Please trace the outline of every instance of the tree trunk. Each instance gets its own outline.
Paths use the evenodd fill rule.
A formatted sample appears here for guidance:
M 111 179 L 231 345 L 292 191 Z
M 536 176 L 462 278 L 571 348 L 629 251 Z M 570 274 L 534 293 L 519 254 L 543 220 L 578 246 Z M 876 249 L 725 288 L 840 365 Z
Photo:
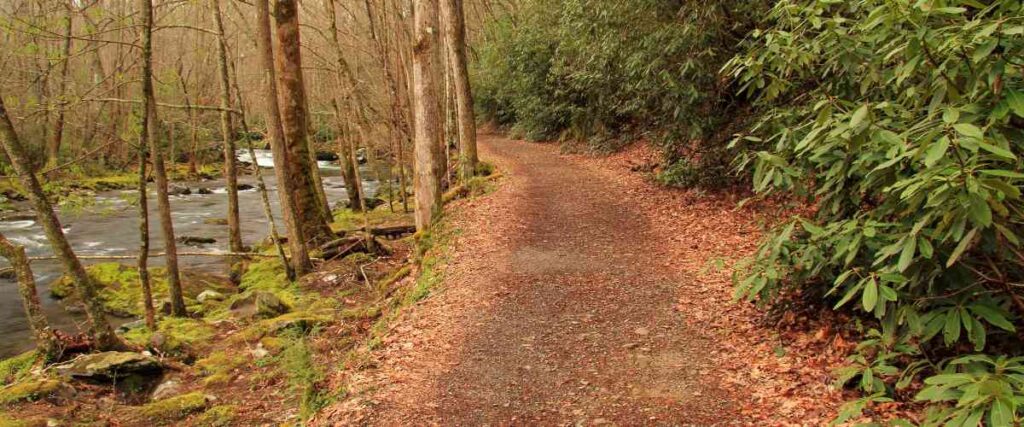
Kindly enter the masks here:
M 60 350 L 58 342 L 48 323 L 46 316 L 41 306 L 36 287 L 36 283 L 23 247 L 12 244 L 0 233 L 0 255 L 8 259 L 17 278 L 18 286 L 24 310 L 37 345 L 37 351 L 44 355 L 45 360 L 53 361 L 58 359 Z
M 467 66 L 463 4 L 462 0 L 440 0 L 441 4 L 440 8 L 445 31 L 445 38 L 449 52 L 450 68 L 454 82 L 458 125 L 460 165 L 462 178 L 467 179 L 475 174 L 478 159 L 476 139 L 476 129 L 472 95 Z
M 405 142 L 408 136 L 402 114 L 402 104 L 399 92 L 399 85 L 396 77 L 391 67 L 391 59 L 384 41 L 376 28 L 377 24 L 377 16 L 369 0 L 364 0 L 368 18 L 370 35 L 378 54 L 388 91 L 390 102 L 389 114 L 390 124 L 388 130 L 397 160 L 399 171 L 399 183 L 400 191 L 399 195 L 403 205 L 403 211 L 408 213 L 407 184 L 404 153 Z
M 227 42 L 225 37 L 222 14 L 219 0 L 211 0 L 211 5 L 213 9 L 217 35 L 219 81 L 221 92 L 221 100 L 220 122 L 223 141 L 224 165 L 224 174 L 227 188 L 228 202 L 228 212 L 227 219 L 229 235 L 229 247 L 231 252 L 243 252 L 243 244 L 241 236 L 237 178 L 238 178 L 234 140 L 229 109 L 231 105 L 230 84 L 227 57 Z M 230 279 L 236 286 L 241 280 L 240 260 L 233 259 L 228 261 L 232 264 Z
M 297 0 L 277 0 L 274 9 L 278 47 L 277 67 L 279 84 L 278 88 L 280 114 L 288 153 L 288 178 L 294 186 L 295 207 L 305 238 L 311 241 L 330 240 L 331 231 L 323 215 L 317 194 L 314 169 L 318 166 L 311 160 L 307 129 L 307 115 L 301 56 Z
M 262 171 L 257 162 L 257 158 L 250 137 L 250 130 L 247 124 L 244 102 L 241 95 L 241 91 L 238 85 L 238 78 L 234 68 L 232 67 L 233 77 L 234 75 L 233 86 L 235 91 L 237 103 L 240 113 L 238 118 L 244 134 L 243 140 L 253 166 L 255 175 L 257 182 L 257 188 L 260 195 L 264 214 L 268 222 L 268 226 L 270 235 L 284 269 L 289 280 L 295 280 L 295 273 L 289 262 L 282 244 L 274 218 L 267 189 L 262 175 Z
M 415 193 L 415 218 L 418 231 L 429 228 L 440 213 L 441 207 L 439 172 L 441 160 L 438 115 L 436 65 L 438 42 L 438 0 L 414 0 L 414 33 L 413 62 L 414 121 Z
M 152 70 L 152 41 L 151 32 L 144 32 L 142 39 L 142 54 L 144 59 L 142 67 L 143 103 L 138 151 L 138 174 L 137 191 L 139 199 L 139 220 L 140 248 L 137 260 L 137 265 L 140 283 L 143 293 L 146 326 L 151 330 L 156 330 L 156 322 L 148 264 L 150 245 L 149 208 L 148 202 L 147 175 L 148 148 L 157 137 L 156 130 L 152 123 L 150 112 L 155 110 L 155 106 L 151 105 L 149 95 L 153 90 L 151 78 Z
M 268 0 L 255 0 L 257 11 L 257 42 L 260 53 L 263 76 L 263 90 L 265 99 L 266 119 L 275 168 L 275 172 L 278 182 L 278 192 L 286 226 L 291 254 L 291 265 L 295 274 L 301 276 L 311 271 L 312 267 L 305 244 L 306 238 L 296 206 L 295 190 L 296 184 L 290 180 L 289 166 L 290 162 L 284 131 L 282 126 L 277 94 L 277 86 L 271 33 L 270 14 Z
M 73 9 L 70 2 L 65 2 L 64 35 L 62 42 L 60 64 L 61 69 L 58 83 L 56 109 L 54 128 L 46 147 L 47 155 L 47 168 L 58 166 L 58 159 L 63 137 L 65 124 L 65 113 L 67 102 L 67 89 L 70 69 L 69 64 L 71 52 L 71 40 Z
M 357 125 L 361 131 L 365 130 L 368 124 L 363 111 L 364 104 L 358 91 L 356 90 L 357 84 L 345 59 L 338 33 L 336 11 L 334 0 L 325 0 L 328 16 L 330 37 L 337 56 L 336 75 L 337 83 L 345 88 L 345 96 L 350 102 L 352 110 L 356 115 Z M 336 116 L 339 134 L 338 139 L 340 165 L 349 200 L 349 207 L 354 210 L 361 210 L 364 198 L 362 184 L 357 178 L 358 161 L 355 157 L 355 153 L 351 151 L 351 145 L 345 142 L 344 125 L 340 100 L 332 100 Z
M 143 21 L 142 36 L 144 45 L 149 44 L 151 49 L 143 51 L 143 74 L 142 79 L 144 104 L 147 110 L 147 121 L 150 134 L 150 153 L 157 189 L 157 202 L 165 248 L 165 257 L 172 316 L 187 316 L 187 311 L 184 300 L 180 278 L 176 244 L 168 192 L 169 184 L 164 159 L 162 145 L 155 136 L 159 135 L 157 131 L 159 124 L 157 116 L 156 103 L 152 80 L 152 51 L 151 46 L 152 40 L 153 18 L 152 0 L 141 0 L 141 13 Z
M 62 229 L 59 221 L 37 178 L 30 168 L 30 159 L 16 132 L 7 112 L 0 92 L 0 141 L 22 186 L 27 192 L 38 219 L 56 255 L 60 260 L 85 303 L 87 319 L 90 325 L 90 335 L 99 349 L 121 349 L 125 346 L 115 334 L 106 318 L 98 297 L 95 285 L 71 247 Z

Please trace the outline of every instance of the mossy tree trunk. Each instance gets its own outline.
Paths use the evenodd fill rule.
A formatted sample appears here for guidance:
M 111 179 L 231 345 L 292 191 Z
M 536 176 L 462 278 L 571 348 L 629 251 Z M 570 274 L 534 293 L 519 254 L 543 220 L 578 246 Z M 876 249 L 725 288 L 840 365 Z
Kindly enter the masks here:
M 274 56 L 271 31 L 269 0 L 255 0 L 257 15 L 257 41 L 263 75 L 263 91 L 266 113 L 267 132 L 270 142 L 278 185 L 278 193 L 288 236 L 291 253 L 291 264 L 294 274 L 301 276 L 311 271 L 312 267 L 305 243 L 306 239 L 296 205 L 295 192 L 295 183 L 290 180 L 289 166 L 290 160 L 279 108 Z
M 318 195 L 315 169 L 317 165 L 311 159 L 307 117 L 307 107 L 302 68 L 298 10 L 297 0 L 276 0 L 274 10 L 274 19 L 278 45 L 277 58 L 279 112 L 283 128 L 288 155 L 287 170 L 288 179 L 293 186 L 293 193 L 299 223 L 307 240 L 316 242 L 330 239 L 332 234 L 323 214 L 323 208 Z
M 143 300 L 146 326 L 152 330 L 156 330 L 156 322 L 150 277 L 148 267 L 148 259 L 150 247 L 149 207 L 148 202 L 147 175 L 148 149 L 157 137 L 154 112 L 156 106 L 150 102 L 153 87 L 151 77 L 152 71 L 152 36 L 151 31 L 144 31 L 142 38 L 142 54 L 145 59 L 142 64 L 141 73 L 143 89 L 143 102 L 140 123 L 140 136 L 138 150 L 138 176 L 137 191 L 139 199 L 139 223 L 140 243 L 137 263 L 140 285 L 143 292 Z
M 90 335 L 98 349 L 120 349 L 125 347 L 121 340 L 117 337 L 107 319 L 98 298 L 98 293 L 95 285 L 71 247 L 62 229 L 60 222 L 35 175 L 30 168 L 30 159 L 26 150 L 20 140 L 7 111 L 0 92 L 0 141 L 22 186 L 51 245 L 56 256 L 61 262 L 79 293 L 85 305 L 87 318 L 90 328 Z
M 23 247 L 14 245 L 8 241 L 4 235 L 0 233 L 0 255 L 9 260 L 16 275 L 20 294 L 24 310 L 35 339 L 38 352 L 42 354 L 47 362 L 59 359 L 61 350 L 57 339 L 50 327 L 41 306 L 36 287 L 36 283 Z

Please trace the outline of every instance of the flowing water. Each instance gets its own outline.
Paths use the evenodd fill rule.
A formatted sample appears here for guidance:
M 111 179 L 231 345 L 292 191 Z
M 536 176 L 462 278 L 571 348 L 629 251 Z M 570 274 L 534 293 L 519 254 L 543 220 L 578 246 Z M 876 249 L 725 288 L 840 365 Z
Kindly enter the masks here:
M 60 211 L 60 216 L 65 232 L 78 255 L 135 255 L 139 247 L 138 210 L 129 202 L 136 190 L 98 192 L 92 205 L 77 212 Z M 227 226 L 210 223 L 211 219 L 227 218 L 227 196 L 222 180 L 185 183 L 192 191 L 191 195 L 171 196 L 172 215 L 176 236 L 215 237 L 216 243 L 194 247 L 178 244 L 179 251 L 227 251 Z M 30 332 L 14 279 L 0 279 L 0 358 L 8 357 L 31 348 Z M 62 275 L 63 270 L 57 261 L 34 261 L 32 265 L 43 306 L 52 326 L 67 331 L 82 330 L 83 317 L 64 310 L 60 303 L 49 296 L 49 286 Z M 240 217 L 244 244 L 253 245 L 270 234 L 259 192 L 255 189 L 239 192 Z M 12 243 L 24 246 L 29 256 L 49 256 L 52 252 L 40 226 L 33 220 L 0 221 L 0 230 Z M 338 166 L 327 162 L 319 162 L 326 194 L 331 206 L 347 197 Z M 226 275 L 227 263 L 222 257 L 188 256 L 179 259 L 182 268 L 194 269 Z M 152 250 L 162 252 L 163 241 L 160 231 L 160 221 L 156 213 L 155 190 L 150 185 L 150 234 Z M 263 176 L 266 183 L 279 232 L 284 233 L 273 170 L 264 169 Z M 364 189 L 369 196 L 375 194 L 378 184 L 372 171 L 361 166 Z M 267 150 L 257 150 L 257 163 L 263 167 L 272 167 L 272 158 Z M 254 176 L 239 177 L 239 184 L 257 185 Z M 160 266 L 163 262 L 162 257 L 150 258 L 151 265 Z M 209 188 L 214 194 L 197 195 L 198 188 Z M 239 155 L 241 161 L 249 160 L 249 155 Z

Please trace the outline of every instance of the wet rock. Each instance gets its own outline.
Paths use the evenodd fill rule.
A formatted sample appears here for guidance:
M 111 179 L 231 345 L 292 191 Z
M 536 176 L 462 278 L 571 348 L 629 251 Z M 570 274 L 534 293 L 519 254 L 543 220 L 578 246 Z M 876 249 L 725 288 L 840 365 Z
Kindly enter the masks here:
M 254 190 L 257 188 L 255 186 L 248 184 L 238 184 L 237 189 L 239 191 L 249 191 Z
M 181 394 L 181 384 L 176 380 L 170 379 L 172 380 L 167 380 L 161 383 L 156 387 L 151 396 L 151 400 L 161 400 Z
M 159 375 L 163 370 L 163 366 L 159 361 L 151 356 L 142 353 L 110 351 L 83 355 L 71 361 L 55 366 L 53 370 L 64 376 L 74 378 L 108 381 L 139 374 L 150 375 Z
M 207 218 L 203 220 L 203 223 L 207 225 L 227 225 L 228 221 L 226 218 Z
M 199 188 L 198 190 L 198 194 L 203 195 L 209 195 L 214 194 L 212 190 L 204 187 L 205 188 Z
M 4 269 L 0 269 L 0 279 L 12 280 L 16 279 L 16 275 L 15 271 L 11 268 L 2 268 Z
M 223 301 L 226 297 L 225 295 L 219 292 L 212 290 L 208 289 L 200 293 L 196 298 L 197 302 L 203 303 L 207 301 Z
M 145 321 L 146 320 L 142 319 L 137 320 L 125 323 L 119 326 L 117 330 L 120 333 L 126 333 L 133 329 L 145 327 Z
M 192 194 L 192 190 L 185 186 L 176 185 L 172 184 L 173 185 L 169 185 L 168 192 L 169 195 L 174 196 L 184 195 L 188 195 Z
M 338 161 L 339 157 L 337 153 L 331 152 L 318 151 L 316 154 L 316 161 Z
M 207 244 L 211 244 L 216 243 L 216 239 L 208 237 L 192 236 L 180 236 L 176 238 L 176 242 L 191 246 L 199 246 Z
M 254 317 L 271 318 L 279 316 L 290 311 L 290 307 L 281 300 L 278 296 L 273 293 L 264 291 L 256 291 L 243 298 L 238 299 L 231 304 L 230 310 L 235 317 L 242 318 Z
M 374 197 L 369 198 L 365 198 L 364 201 L 367 209 L 371 210 L 386 203 L 386 201 L 382 199 Z

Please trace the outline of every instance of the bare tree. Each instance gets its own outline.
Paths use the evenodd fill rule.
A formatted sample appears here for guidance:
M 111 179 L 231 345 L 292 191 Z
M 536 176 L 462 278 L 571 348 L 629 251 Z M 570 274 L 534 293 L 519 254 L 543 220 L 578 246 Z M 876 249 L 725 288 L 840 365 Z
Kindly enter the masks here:
M 72 27 L 74 10 L 70 2 L 63 2 L 65 13 L 63 18 L 64 32 L 62 42 L 60 62 L 60 75 L 58 81 L 56 111 L 53 131 L 47 144 L 47 167 L 57 167 L 59 153 L 64 134 L 65 120 L 65 111 L 67 103 L 67 93 L 70 67 Z
M 303 275 L 309 272 L 312 268 L 305 242 L 304 230 L 300 225 L 300 217 L 296 208 L 295 193 L 295 183 L 290 180 L 289 165 L 290 161 L 278 103 L 276 76 L 271 31 L 269 0 L 255 0 L 257 12 L 257 41 L 263 75 L 263 85 L 262 89 L 265 100 L 265 114 L 278 185 L 278 192 L 288 235 L 292 269 L 296 275 Z
M 441 153 L 439 118 L 437 90 L 436 62 L 438 54 L 438 0 L 414 0 L 413 86 L 415 118 L 414 122 L 415 192 L 415 217 L 417 229 L 422 230 L 429 228 L 440 213 L 441 209 L 441 188 L 439 180 Z
M 464 13 L 462 0 L 440 0 L 440 9 L 445 32 L 445 39 L 449 53 L 448 58 L 455 90 L 456 107 L 460 153 L 460 167 L 463 180 L 475 175 L 478 159 L 476 139 L 476 129 L 472 95 L 469 79 L 466 52 Z
M 224 169 L 223 171 L 226 183 L 228 200 L 228 210 L 227 221 L 229 232 L 229 251 L 238 253 L 243 251 L 243 245 L 240 228 L 236 156 L 231 119 L 229 110 L 231 106 L 231 89 L 229 77 L 227 54 L 227 43 L 225 35 L 221 8 L 219 0 L 211 0 L 217 35 L 217 59 L 220 89 L 220 123 L 223 142 Z M 231 277 L 232 282 L 236 284 L 240 282 L 239 260 L 232 260 Z
M 171 314 L 175 316 L 187 316 L 187 309 L 185 305 L 180 278 L 176 243 L 172 219 L 168 188 L 169 184 L 165 165 L 163 148 L 156 137 L 159 123 L 157 116 L 156 102 L 152 81 L 152 51 L 153 9 L 152 0 L 140 0 L 140 11 L 142 18 L 142 33 L 143 45 L 150 44 L 150 49 L 143 49 L 143 65 L 142 80 L 143 102 L 147 117 L 147 126 L 149 130 L 150 157 L 152 162 L 157 189 L 157 201 L 162 233 L 164 239 L 166 264 L 171 310 Z
M 354 160 L 351 144 L 345 142 L 346 137 L 342 134 L 344 119 L 339 98 L 344 94 L 344 98 L 348 100 L 356 117 L 357 125 L 362 132 L 367 126 L 364 109 L 364 104 L 356 87 L 356 83 L 348 64 L 345 59 L 339 36 L 337 24 L 336 8 L 333 0 L 325 0 L 329 24 L 328 32 L 337 57 L 335 74 L 339 84 L 345 88 L 332 102 L 338 125 L 339 159 L 342 173 L 349 199 L 349 207 L 353 210 L 357 209 L 362 210 L 364 196 L 361 182 L 357 179 L 358 167 L 358 162 Z
M 3 101 L 3 94 L 0 92 L 0 142 L 12 165 L 35 211 L 37 218 L 50 242 L 55 254 L 64 266 L 66 272 L 74 284 L 86 308 L 86 313 L 90 328 L 90 335 L 99 349 L 119 349 L 125 346 L 116 335 L 107 320 L 98 298 L 98 293 L 95 285 L 71 247 L 63 231 L 60 223 L 36 176 L 29 167 L 30 159 L 16 132 Z

